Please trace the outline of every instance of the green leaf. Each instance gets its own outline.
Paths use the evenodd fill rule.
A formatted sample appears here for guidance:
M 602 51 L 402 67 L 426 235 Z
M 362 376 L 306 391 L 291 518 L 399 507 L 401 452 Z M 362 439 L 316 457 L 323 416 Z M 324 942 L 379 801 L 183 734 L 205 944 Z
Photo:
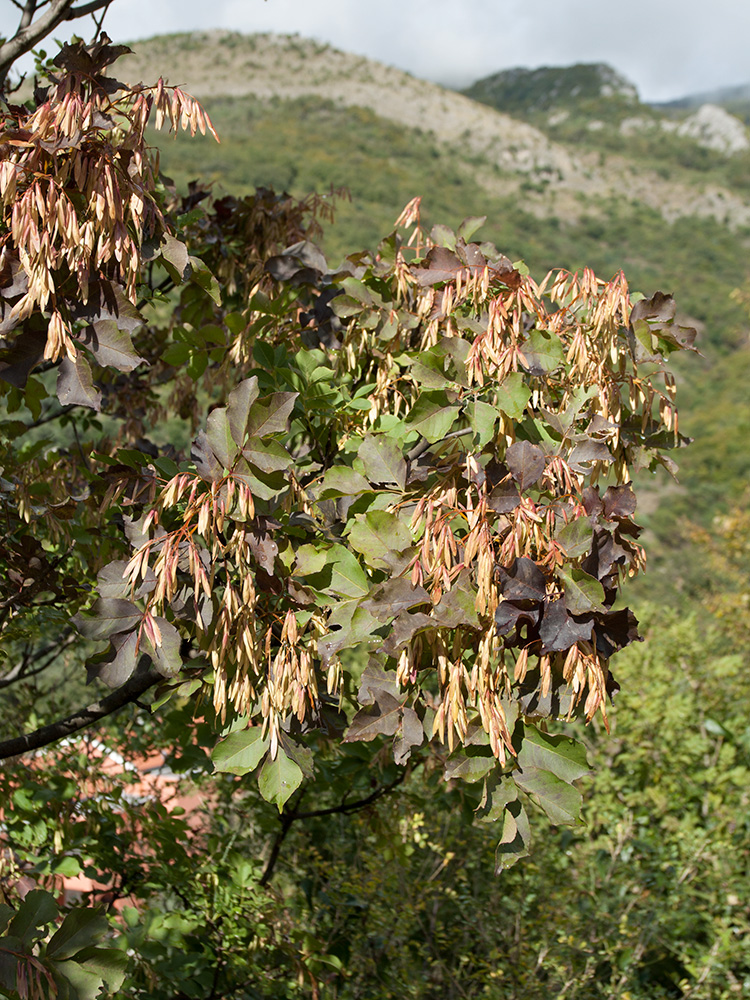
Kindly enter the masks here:
M 389 484 L 394 483 L 402 489 L 405 489 L 407 469 L 405 461 L 398 445 L 388 436 L 381 434 L 368 434 L 360 446 L 358 452 L 358 456 L 363 464 L 366 475 L 371 484 Z
M 301 546 L 296 552 L 296 560 L 295 571 L 303 576 L 314 575 L 322 571 L 326 564 L 328 552 L 326 548 L 319 548 L 312 544 L 306 544 Z
M 562 365 L 565 359 L 565 353 L 560 338 L 546 330 L 532 329 L 522 347 L 522 353 L 525 360 L 525 365 L 532 375 L 543 375 L 548 374 Z
M 531 395 L 531 389 L 524 381 L 523 375 L 517 372 L 513 372 L 508 374 L 497 388 L 497 405 L 500 410 L 513 420 L 519 420 L 523 415 L 526 406 Z
M 559 573 L 563 583 L 566 609 L 573 614 L 581 614 L 593 610 L 604 610 L 603 605 L 605 597 L 603 586 L 597 580 L 577 567 L 561 568 Z
M 430 443 L 436 443 L 442 440 L 449 432 L 460 413 L 458 406 L 450 402 L 445 392 L 437 391 L 423 391 L 420 395 L 406 418 L 406 422 L 410 429 L 416 430 Z
M 19 907 L 8 928 L 8 935 L 19 939 L 28 945 L 44 934 L 43 928 L 58 917 L 58 908 L 52 895 L 44 890 L 37 889 L 28 893 Z
M 280 813 L 288 799 L 299 786 L 303 779 L 303 773 L 299 765 L 290 759 L 282 748 L 278 748 L 276 760 L 267 757 L 261 769 L 258 780 L 260 793 L 265 800 L 276 804 Z
M 128 953 L 117 949 L 89 948 L 81 951 L 74 959 L 50 962 L 58 987 L 67 987 L 67 991 L 60 990 L 58 996 L 67 1000 L 95 1000 L 100 996 L 102 987 L 106 986 L 109 995 L 118 993 L 123 982 L 129 961 Z
M 348 549 L 340 545 L 334 545 L 327 554 L 327 565 L 331 566 L 332 572 L 330 584 L 328 589 L 339 595 L 352 598 L 365 596 L 369 590 L 369 582 L 365 573 L 355 555 Z
M 199 286 L 207 293 L 217 306 L 221 306 L 221 288 L 219 282 L 203 261 L 192 255 L 188 257 L 188 263 L 191 269 L 189 276 L 191 281 Z
M 526 725 L 524 729 L 523 740 L 517 759 L 519 766 L 524 769 L 535 767 L 550 771 L 565 781 L 570 782 L 578 779 L 591 772 L 583 744 L 563 734 L 554 734 L 544 733 L 533 726 Z
M 462 237 L 468 243 L 472 236 L 483 226 L 487 219 L 486 215 L 483 216 L 471 216 L 466 218 L 460 225 L 458 229 L 458 236 Z
M 339 466 L 328 469 L 323 478 L 318 498 L 322 500 L 346 496 L 358 495 L 365 492 L 373 492 L 370 484 L 362 475 L 351 468 L 346 466 Z
M 74 877 L 80 874 L 81 870 L 81 864 L 78 858 L 70 856 L 64 856 L 53 861 L 50 867 L 52 874 L 66 878 Z
M 290 454 L 278 440 L 271 438 L 266 440 L 256 437 L 248 438 L 242 453 L 244 458 L 262 472 L 269 474 L 275 472 L 286 471 L 293 463 Z
M 560 825 L 574 825 L 581 824 L 582 795 L 576 787 L 549 770 L 531 766 L 513 773 L 513 779 L 519 787 L 536 798 L 553 824 Z
M 482 447 L 495 438 L 495 426 L 498 416 L 497 409 L 489 404 L 479 401 L 474 401 L 467 406 L 466 415 L 478 445 Z
M 77 907 L 68 913 L 60 927 L 50 940 L 47 946 L 47 956 L 60 961 L 71 958 L 82 949 L 91 945 L 105 934 L 108 928 L 108 923 L 102 907 Z
M 476 754 L 459 751 L 446 761 L 445 778 L 450 779 L 458 778 L 471 783 L 476 782 L 484 778 L 497 766 L 498 762 L 495 757 L 482 754 Z
M 334 607 L 334 611 L 329 617 L 328 626 L 333 630 L 317 639 L 317 646 L 324 668 L 342 649 L 353 649 L 364 641 L 372 637 L 373 633 L 381 625 L 370 612 L 358 605 L 353 599 Z
M 283 750 L 291 760 L 299 766 L 302 771 L 305 778 L 312 779 L 314 775 L 314 761 L 313 752 L 307 746 L 291 737 L 282 731 L 279 735 L 279 741 Z
M 527 815 L 520 801 L 516 799 L 507 803 L 504 811 L 503 830 L 495 855 L 495 874 L 499 874 L 503 871 L 511 867 L 519 860 L 529 854 L 530 836 L 530 828 Z
M 367 564 L 376 568 L 391 568 L 395 557 L 411 545 L 411 533 L 408 526 L 396 515 L 388 511 L 374 510 L 357 519 L 350 532 L 348 538 L 352 547 L 364 556 Z
M 556 532 L 556 539 L 567 556 L 572 559 L 576 559 L 587 554 L 591 549 L 593 537 L 593 530 L 590 519 L 586 516 L 582 516 L 566 524 Z
M 232 733 L 215 746 L 211 754 L 211 759 L 216 771 L 229 773 L 237 775 L 244 775 L 255 769 L 260 762 L 269 745 L 269 739 L 262 736 L 262 729 L 259 725 L 253 728 Z
M 503 817 L 505 809 L 508 803 L 518 798 L 518 789 L 510 776 L 504 775 L 498 779 L 491 774 L 487 780 L 486 786 L 487 790 L 485 800 L 482 806 L 482 811 L 478 811 L 477 816 L 478 821 L 486 823 L 497 822 Z
M 104 640 L 119 632 L 127 632 L 134 628 L 141 620 L 143 614 L 131 601 L 112 598 L 98 598 L 92 607 L 89 615 L 85 616 L 80 613 L 74 616 L 70 621 L 85 638 L 93 640 Z

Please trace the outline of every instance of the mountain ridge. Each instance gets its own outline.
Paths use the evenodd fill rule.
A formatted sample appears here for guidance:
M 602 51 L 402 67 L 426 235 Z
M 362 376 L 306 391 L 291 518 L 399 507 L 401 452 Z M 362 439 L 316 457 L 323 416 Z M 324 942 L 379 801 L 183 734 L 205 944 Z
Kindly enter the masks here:
M 687 215 L 712 218 L 735 228 L 750 225 L 750 200 L 716 183 L 668 181 L 653 169 L 642 169 L 619 154 L 608 155 L 602 163 L 602 153 L 555 142 L 537 127 L 400 70 L 295 35 L 248 35 L 221 30 L 161 36 L 136 43 L 136 54 L 122 58 L 117 72 L 129 82 L 153 82 L 160 73 L 206 101 L 221 96 L 237 98 L 251 95 L 264 101 L 289 100 L 312 95 L 343 107 L 365 107 L 384 118 L 433 135 L 438 147 L 459 152 L 474 163 L 474 175 L 492 195 L 526 185 L 525 197 L 532 212 L 565 214 L 571 211 L 571 199 L 628 198 L 657 210 L 668 223 Z

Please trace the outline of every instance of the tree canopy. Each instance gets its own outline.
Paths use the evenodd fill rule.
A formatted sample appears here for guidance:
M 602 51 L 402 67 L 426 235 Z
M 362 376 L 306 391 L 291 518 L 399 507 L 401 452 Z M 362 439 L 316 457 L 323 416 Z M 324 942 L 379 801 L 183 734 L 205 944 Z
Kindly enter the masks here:
M 2 759 L 53 746 L 130 705 L 139 706 L 141 729 L 127 729 L 133 747 L 167 719 L 157 741 L 213 770 L 217 805 L 250 774 L 260 796 L 280 813 L 259 878 L 226 855 L 227 879 L 248 887 L 250 909 L 272 877 L 282 841 L 296 821 L 357 812 L 387 795 L 420 767 L 452 788 L 466 784 L 476 817 L 497 827 L 496 873 L 503 872 L 531 850 L 531 803 L 555 826 L 581 823 L 579 779 L 591 772 L 585 748 L 569 723 L 603 719 L 618 686 L 609 661 L 640 637 L 635 615 L 620 602 L 621 585 L 645 567 L 632 476 L 642 469 L 677 468 L 668 452 L 682 444 L 667 357 L 692 345 L 694 331 L 680 328 L 671 296 L 631 294 L 622 272 L 610 280 L 558 270 L 540 280 L 478 236 L 483 218 L 423 230 L 417 196 L 378 246 L 329 262 L 315 244 L 316 230 L 334 211 L 331 197 L 294 198 L 265 189 L 245 198 L 217 197 L 197 182 L 181 193 L 160 172 L 147 127 L 214 132 L 206 111 L 179 87 L 122 84 L 110 68 L 126 49 L 100 33 L 95 43 L 63 45 L 31 102 L 2 105 L 0 180 L 0 418 L 0 626 L 3 687 L 19 692 L 0 747 Z M 13 996 L 94 996 L 104 981 L 115 994 L 125 974 L 126 952 L 97 944 L 108 924 L 97 907 L 73 908 L 41 950 L 39 944 L 58 909 L 41 888 L 6 908 L 0 980 Z M 206 848 L 169 847 L 177 869 Z M 36 698 L 43 677 L 55 677 L 56 695 Z M 52 3 L 48 12 L 69 16 L 85 7 Z M 82 709 L 84 675 L 99 699 Z

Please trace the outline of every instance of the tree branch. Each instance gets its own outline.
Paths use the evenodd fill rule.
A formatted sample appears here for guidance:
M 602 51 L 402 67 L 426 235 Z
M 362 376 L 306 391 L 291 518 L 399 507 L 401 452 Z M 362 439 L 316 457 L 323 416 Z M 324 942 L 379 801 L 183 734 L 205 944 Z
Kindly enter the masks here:
M 260 887 L 267 885 L 273 874 L 284 841 L 291 827 L 295 821 L 320 817 L 336 814 L 346 814 L 364 809 L 403 783 L 407 775 L 412 770 L 405 768 L 393 781 L 386 785 L 381 786 L 365 798 L 350 802 L 344 801 L 336 806 L 304 812 L 297 811 L 305 790 L 302 791 L 294 807 L 280 816 L 281 828 L 275 838 L 264 870 L 259 882 Z
M 83 729 L 118 711 L 125 706 L 136 701 L 144 692 L 157 684 L 164 677 L 152 666 L 142 673 L 136 673 L 122 686 L 104 698 L 76 712 L 64 719 L 41 728 L 32 733 L 0 742 L 0 761 L 15 756 L 50 745 Z
M 34 21 L 32 20 L 38 5 L 34 0 L 29 0 L 25 7 L 18 30 L 15 35 L 0 47 L 0 90 L 4 89 L 7 76 L 14 62 L 21 56 L 32 49 L 64 21 L 77 19 L 94 13 L 110 4 L 112 0 L 93 0 L 78 7 L 73 6 L 74 0 L 51 0 L 49 8 Z
M 73 633 L 64 641 L 37 654 L 35 658 L 36 664 L 33 669 L 29 668 L 30 657 L 24 656 L 21 662 L 14 667 L 0 679 L 0 690 L 19 681 L 26 680 L 43 672 L 56 660 L 58 656 L 73 644 L 77 638 Z M 38 663 L 40 659 L 44 659 L 42 663 Z

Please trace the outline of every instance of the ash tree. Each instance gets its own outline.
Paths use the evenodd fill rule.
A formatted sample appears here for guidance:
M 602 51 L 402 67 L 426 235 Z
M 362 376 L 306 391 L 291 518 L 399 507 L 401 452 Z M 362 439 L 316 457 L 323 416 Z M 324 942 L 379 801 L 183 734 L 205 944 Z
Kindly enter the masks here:
M 422 765 L 479 788 L 478 818 L 497 823 L 497 873 L 528 854 L 535 807 L 556 824 L 578 824 L 587 754 L 568 723 L 604 720 L 618 686 L 610 664 L 617 651 L 639 639 L 636 616 L 620 602 L 620 585 L 645 567 L 632 475 L 659 465 L 676 471 L 669 452 L 682 444 L 667 356 L 692 344 L 694 331 L 679 328 L 671 296 L 632 294 L 624 277 L 553 271 L 540 281 L 477 235 L 484 219 L 468 219 L 457 229 L 421 226 L 419 197 L 411 202 L 378 247 L 329 262 L 315 242 L 332 206 L 326 198 L 295 199 L 263 189 L 248 197 L 214 196 L 197 182 L 182 195 L 161 175 L 146 126 L 214 132 L 204 109 L 177 86 L 119 83 L 110 67 L 126 50 L 99 32 L 95 43 L 64 45 L 30 102 L 2 104 L 0 259 L 0 462 L 2 687 L 20 690 L 73 661 L 102 694 L 94 703 L 40 726 L 16 715 L 0 743 L 2 759 L 48 747 L 133 704 L 155 712 L 171 702 L 185 706 L 215 733 L 212 761 L 216 773 L 256 776 L 261 796 L 278 807 L 280 825 L 262 881 L 268 882 L 286 831 L 296 819 L 371 803 Z M 53 917 L 21 920 L 11 907 L 1 948 L 18 959 L 0 967 L 6 987 L 21 995 L 31 981 L 75 985 L 106 948 L 58 949 L 53 936 L 41 958 L 36 943 Z M 342 791 L 335 807 L 325 800 L 333 763 L 354 743 L 380 768 L 388 755 L 390 779 L 357 801 Z M 47 15 L 68 16 L 107 4 L 48 4 Z M 124 973 L 110 954 L 109 985 Z M 75 919 L 98 921 L 98 911 L 83 908 Z M 322 805 L 302 813 L 301 795 Z

